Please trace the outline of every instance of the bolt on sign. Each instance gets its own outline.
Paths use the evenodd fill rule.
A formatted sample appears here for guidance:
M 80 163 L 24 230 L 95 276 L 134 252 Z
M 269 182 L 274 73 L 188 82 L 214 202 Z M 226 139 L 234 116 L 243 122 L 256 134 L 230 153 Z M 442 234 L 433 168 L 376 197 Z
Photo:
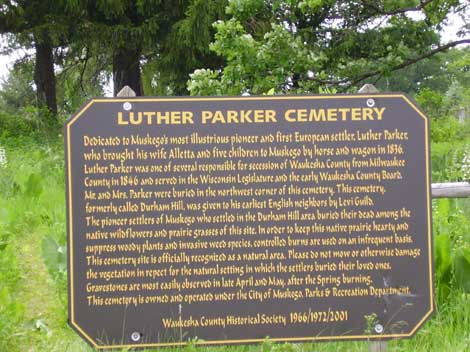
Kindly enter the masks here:
M 191 339 L 207 345 L 261 342 L 268 336 L 274 341 L 304 341 L 354 339 L 382 339 L 412 336 L 433 312 L 433 300 L 428 119 L 407 96 L 400 94 L 215 98 L 135 98 L 90 100 L 65 126 L 68 210 L 69 324 L 90 344 L 97 349 L 170 346 L 182 345 Z

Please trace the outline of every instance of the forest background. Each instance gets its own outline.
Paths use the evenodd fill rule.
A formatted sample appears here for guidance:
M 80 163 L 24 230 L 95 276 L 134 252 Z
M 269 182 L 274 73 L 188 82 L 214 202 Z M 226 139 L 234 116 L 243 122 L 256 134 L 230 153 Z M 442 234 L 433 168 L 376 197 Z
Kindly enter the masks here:
M 403 91 L 412 96 L 431 119 L 432 182 L 468 181 L 470 176 L 470 4 L 464 0 L 213 0 L 93 0 L 0 0 L 0 32 L 4 38 L 3 53 L 7 55 L 19 51 L 24 53 L 10 69 L 0 87 L 0 351 L 87 351 L 91 350 L 67 325 L 65 187 L 62 125 L 88 98 L 104 95 L 112 80 L 114 94 L 128 84 L 139 95 L 210 95 L 353 93 L 365 83 L 372 83 L 381 91 Z M 433 200 L 434 253 L 437 308 L 434 317 L 410 340 L 391 341 L 390 351 L 469 351 L 470 346 L 470 202 L 467 198 Z M 272 344 L 268 339 L 261 345 L 201 348 L 213 351 L 367 351 L 366 342 L 340 342 L 305 344 Z M 442 32 L 450 18 L 460 17 L 457 37 L 450 41 L 443 41 Z M 191 352 L 196 348 L 194 342 L 181 349 Z

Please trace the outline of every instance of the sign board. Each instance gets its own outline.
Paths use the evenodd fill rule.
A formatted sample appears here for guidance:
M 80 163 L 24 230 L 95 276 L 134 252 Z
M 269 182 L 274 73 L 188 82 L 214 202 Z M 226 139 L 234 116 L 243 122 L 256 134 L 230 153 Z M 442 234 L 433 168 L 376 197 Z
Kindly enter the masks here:
M 203 344 L 253 343 L 269 337 L 274 341 L 307 341 L 331 339 L 379 339 L 412 336 L 433 311 L 429 150 L 427 117 L 403 94 L 380 94 L 372 95 L 300 96 L 217 98 L 133 98 L 92 100 L 65 124 L 67 176 L 70 325 L 95 348 L 177 346 L 196 338 Z

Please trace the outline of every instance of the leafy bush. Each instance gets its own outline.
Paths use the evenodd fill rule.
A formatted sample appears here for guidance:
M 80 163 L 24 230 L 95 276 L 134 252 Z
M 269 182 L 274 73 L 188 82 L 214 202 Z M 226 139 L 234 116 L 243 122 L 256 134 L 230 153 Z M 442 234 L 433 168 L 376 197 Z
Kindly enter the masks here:
M 468 216 L 464 211 L 465 207 L 461 206 L 457 200 L 449 199 L 433 200 L 434 234 L 435 278 L 436 282 L 438 301 L 443 302 L 453 292 L 463 292 L 470 293 L 470 222 Z
M 32 134 L 35 129 L 35 124 L 31 123 L 32 121 L 24 118 L 20 116 L 6 113 L 0 111 L 0 125 L 1 137 L 5 138 L 8 137 L 17 137 L 23 135 L 28 135 Z
M 456 118 L 449 117 L 437 119 L 431 119 L 431 142 L 432 176 L 433 182 L 456 181 L 468 181 L 470 173 L 470 120 L 463 124 L 458 122 Z
M 0 111 L 0 139 L 11 138 L 15 138 L 23 136 L 42 136 L 47 135 L 57 130 L 57 124 L 45 109 L 40 109 L 30 106 L 20 109 L 17 113 L 12 114 Z
M 458 181 L 462 181 L 464 177 L 463 173 L 462 164 L 467 147 L 464 143 L 453 142 L 446 142 L 444 143 L 439 143 L 433 144 L 431 150 L 432 172 L 432 181 L 435 182 Z
M 433 90 L 428 88 L 424 88 L 414 97 L 423 110 L 431 117 L 435 119 L 441 117 L 444 112 L 444 96 L 441 94 Z
M 455 141 L 455 139 L 461 139 L 460 131 L 462 127 L 456 118 L 448 117 L 442 118 L 431 118 L 430 129 L 431 141 L 435 143 L 439 143 Z

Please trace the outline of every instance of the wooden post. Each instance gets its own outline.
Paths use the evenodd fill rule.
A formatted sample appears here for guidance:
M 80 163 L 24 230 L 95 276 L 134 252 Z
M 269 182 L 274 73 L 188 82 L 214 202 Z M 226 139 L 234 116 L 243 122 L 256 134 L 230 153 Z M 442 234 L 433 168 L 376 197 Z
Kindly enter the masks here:
M 116 97 L 136 97 L 136 93 L 128 86 L 126 85 L 119 91 Z
M 369 347 L 368 351 L 371 352 L 387 352 L 388 347 L 387 342 L 388 341 L 369 341 Z
M 461 106 L 459 109 L 458 116 L 459 121 L 462 125 L 465 121 L 466 117 L 466 111 L 465 107 Z
M 375 341 L 369 341 L 368 344 L 368 351 L 371 352 L 386 352 L 388 347 L 387 341 L 373 340 Z M 370 93 L 378 93 L 379 91 L 374 85 L 370 84 L 366 84 L 360 88 L 358 92 L 359 93 L 367 94 Z
M 447 183 L 432 183 L 432 198 L 465 198 L 470 197 L 470 183 L 466 182 L 451 182 Z
M 364 84 L 358 91 L 358 93 L 378 93 L 379 91 L 374 85 L 370 84 Z

